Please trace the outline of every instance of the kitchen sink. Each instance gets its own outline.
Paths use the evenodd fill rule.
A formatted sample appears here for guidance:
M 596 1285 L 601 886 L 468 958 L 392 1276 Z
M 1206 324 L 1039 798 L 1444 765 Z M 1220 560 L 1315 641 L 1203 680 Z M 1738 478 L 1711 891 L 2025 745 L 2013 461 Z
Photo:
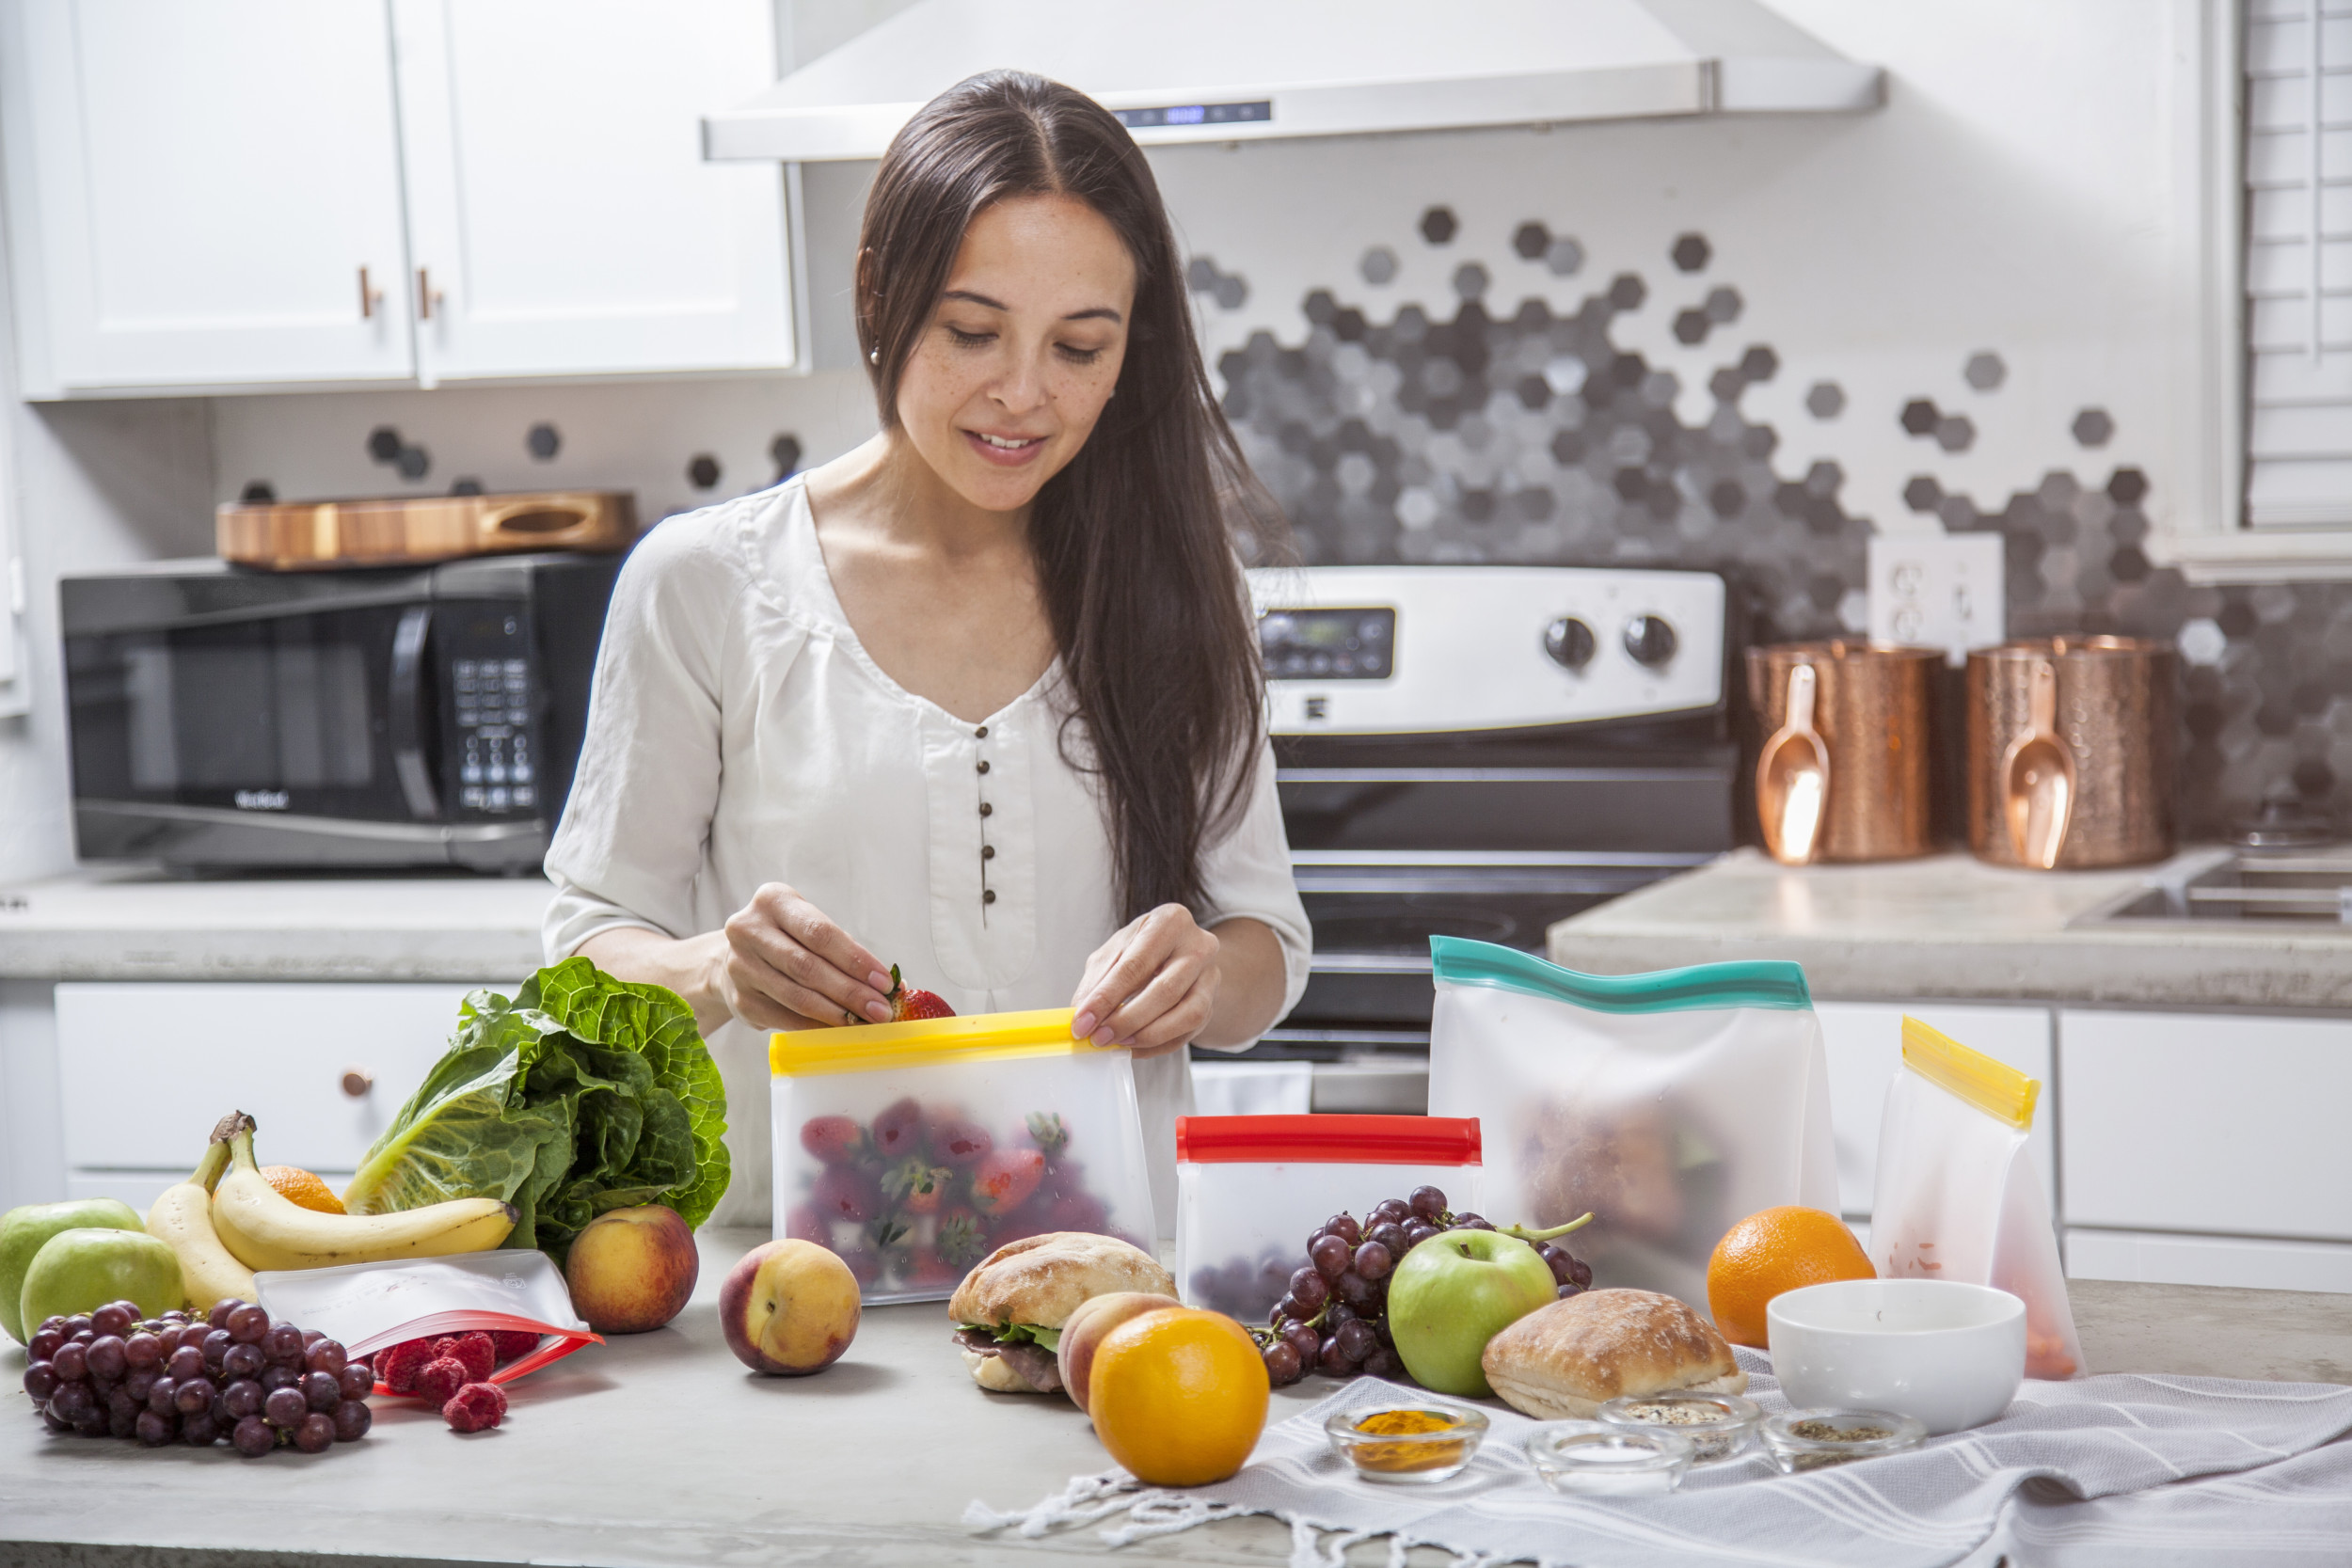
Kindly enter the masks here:
M 2352 926 L 2352 849 L 2331 848 L 2312 850 L 2247 852 L 2224 850 L 2185 858 L 2165 868 L 2146 885 L 2076 919 L 2075 926 L 2190 922 L 2241 928 L 2255 925 L 2297 927 Z

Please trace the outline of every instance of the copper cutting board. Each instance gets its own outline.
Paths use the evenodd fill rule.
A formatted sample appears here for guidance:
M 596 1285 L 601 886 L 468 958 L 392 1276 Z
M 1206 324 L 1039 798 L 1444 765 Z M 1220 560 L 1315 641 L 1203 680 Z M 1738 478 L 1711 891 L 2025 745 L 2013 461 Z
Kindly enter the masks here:
M 250 566 L 287 571 L 427 562 L 471 555 L 546 550 L 617 551 L 626 548 L 638 533 L 632 492 L 583 490 L 349 499 L 294 503 L 224 503 L 216 509 L 217 551 L 224 560 Z

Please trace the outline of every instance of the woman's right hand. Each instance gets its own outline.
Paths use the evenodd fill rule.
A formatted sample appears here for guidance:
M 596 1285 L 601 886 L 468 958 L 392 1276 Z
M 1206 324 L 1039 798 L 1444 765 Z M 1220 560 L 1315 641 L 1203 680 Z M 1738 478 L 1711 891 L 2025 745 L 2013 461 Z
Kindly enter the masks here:
M 735 1017 L 756 1029 L 789 1029 L 863 1022 L 886 1022 L 892 1015 L 885 994 L 893 984 L 884 966 L 822 912 L 787 884 L 767 883 L 724 924 L 724 945 L 712 957 L 708 986 Z

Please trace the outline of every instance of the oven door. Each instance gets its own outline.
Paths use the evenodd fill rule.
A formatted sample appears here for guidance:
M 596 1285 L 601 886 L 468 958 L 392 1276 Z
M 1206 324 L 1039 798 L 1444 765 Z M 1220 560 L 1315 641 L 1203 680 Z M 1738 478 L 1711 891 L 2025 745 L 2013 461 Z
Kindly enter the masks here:
M 433 607 L 411 599 L 353 599 L 248 607 L 145 624 L 68 631 L 66 654 L 72 771 L 82 853 L 90 858 L 155 857 L 196 863 L 427 863 L 443 862 L 436 680 L 425 652 Z

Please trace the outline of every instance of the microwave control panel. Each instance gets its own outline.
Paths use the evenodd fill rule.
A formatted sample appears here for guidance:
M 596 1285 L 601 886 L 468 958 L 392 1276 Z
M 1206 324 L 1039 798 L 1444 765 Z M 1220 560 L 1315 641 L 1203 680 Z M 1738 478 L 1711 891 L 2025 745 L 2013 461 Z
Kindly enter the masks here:
M 444 674 L 444 787 L 460 816 L 495 818 L 535 816 L 540 812 L 543 788 L 536 702 L 537 681 L 527 611 L 519 604 L 444 604 L 440 612 L 446 620 L 441 664 Z

